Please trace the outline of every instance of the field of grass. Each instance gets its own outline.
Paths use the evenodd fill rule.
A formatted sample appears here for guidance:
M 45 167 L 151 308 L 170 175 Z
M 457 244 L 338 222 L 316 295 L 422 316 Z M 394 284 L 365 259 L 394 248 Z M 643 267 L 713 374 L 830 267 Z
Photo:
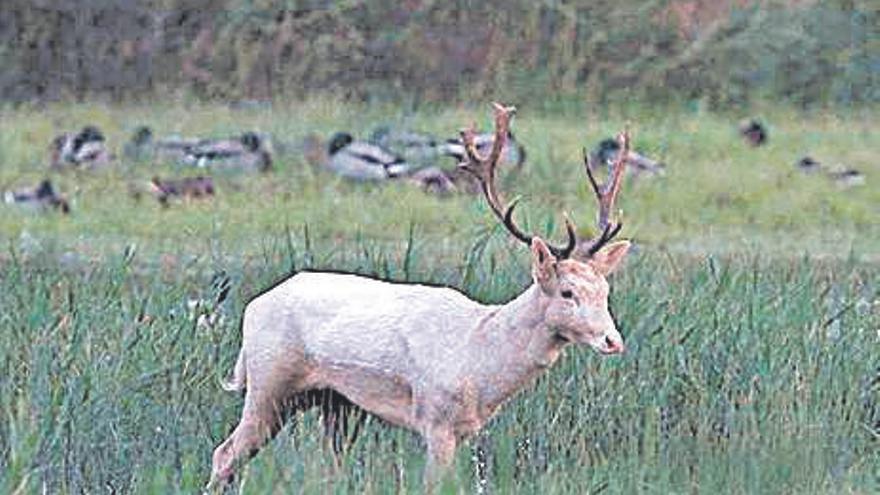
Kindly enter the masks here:
M 522 105 L 514 129 L 530 151 L 525 173 L 505 178 L 508 194 L 523 194 L 522 221 L 541 233 L 558 232 L 559 211 L 569 211 L 586 231 L 594 212 L 579 163 L 580 149 L 630 123 L 637 148 L 668 163 L 667 176 L 623 185 L 624 236 L 636 239 L 638 249 L 612 281 L 611 304 L 629 348 L 623 357 L 603 358 L 586 349 L 569 349 L 560 363 L 504 408 L 485 430 L 492 493 L 876 493 L 880 488 L 880 211 L 877 114 L 868 110 L 845 114 L 802 114 L 772 107 L 759 112 L 771 125 L 769 146 L 750 150 L 735 135 L 737 116 L 638 109 L 597 114 L 532 110 Z M 156 174 L 184 174 L 174 168 L 127 164 L 103 174 L 56 174 L 53 178 L 73 200 L 71 217 L 23 215 L 4 206 L 0 218 L 0 493 L 193 493 L 208 480 L 211 452 L 237 422 L 242 398 L 222 392 L 217 381 L 231 370 L 240 340 L 238 317 L 247 300 L 285 275 L 306 268 L 346 270 L 389 278 L 451 285 L 484 302 L 506 301 L 528 285 L 527 250 L 508 241 L 478 198 L 432 198 L 404 185 L 354 186 L 309 169 L 296 151 L 278 160 L 278 171 L 263 177 L 222 177 L 215 200 L 162 209 L 151 201 L 130 199 L 127 184 Z M 488 108 L 422 111 L 404 120 L 395 109 L 312 103 L 262 110 L 230 110 L 220 107 L 116 107 L 84 105 L 3 111 L 0 120 L 0 186 L 32 183 L 46 175 L 45 147 L 54 132 L 94 122 L 118 144 L 139 124 L 148 123 L 160 132 L 224 136 L 255 127 L 296 145 L 307 133 L 349 128 L 362 136 L 377 122 L 399 122 L 444 135 L 471 121 L 487 124 Z M 371 420 L 338 468 L 324 444 L 318 419 L 310 412 L 288 428 L 248 465 L 239 485 L 242 493 L 419 493 L 424 456 L 417 437 Z M 211 296 L 210 277 L 222 269 L 234 282 L 224 321 L 213 327 L 198 326 L 186 300 Z M 861 169 L 868 177 L 866 186 L 843 191 L 821 176 L 801 176 L 792 165 L 803 154 Z M 476 479 L 469 446 L 459 449 L 451 493 L 473 493 Z
M 769 145 L 751 150 L 735 134 L 739 115 L 719 115 L 698 111 L 633 109 L 613 111 L 541 109 L 522 104 L 513 128 L 529 152 L 525 172 L 507 182 L 508 195 L 523 194 L 525 201 L 518 211 L 522 221 L 543 233 L 549 232 L 565 210 L 585 229 L 593 222 L 594 206 L 581 167 L 581 151 L 630 124 L 636 149 L 669 165 L 664 178 L 626 184 L 620 203 L 628 236 L 647 244 L 690 253 L 738 252 L 759 244 L 763 251 L 784 257 L 804 254 L 874 258 L 880 250 L 880 187 L 878 116 L 873 110 L 806 114 L 773 107 L 754 112 L 770 125 Z M 431 199 L 409 186 L 356 187 L 306 167 L 299 146 L 305 135 L 347 129 L 364 138 L 376 124 L 396 124 L 447 136 L 473 121 L 485 127 L 490 121 L 489 105 L 439 110 L 428 109 L 402 116 L 399 109 L 384 107 L 353 107 L 322 101 L 304 104 L 238 111 L 219 106 L 124 106 L 80 105 L 2 111 L 0 122 L 0 188 L 32 184 L 47 174 L 47 143 L 56 133 L 93 123 L 102 128 L 117 151 L 138 125 L 149 124 L 156 133 L 228 137 L 250 128 L 268 132 L 287 145 L 291 152 L 276 159 L 277 172 L 262 178 L 221 177 L 217 201 L 164 211 L 154 202 L 137 203 L 129 197 L 127 184 L 156 175 L 177 175 L 197 173 L 146 164 L 121 163 L 112 173 L 59 175 L 53 178 L 71 198 L 74 214 L 68 219 L 27 217 L 0 209 L 0 232 L 21 244 L 49 238 L 83 255 L 118 251 L 131 242 L 156 254 L 179 250 L 204 254 L 206 238 L 223 243 L 236 253 L 255 253 L 263 239 L 308 224 L 313 236 L 344 239 L 359 235 L 372 239 L 395 240 L 404 235 L 402 225 L 417 224 L 424 235 L 441 246 L 493 224 L 478 198 Z M 860 169 L 867 177 L 867 185 L 844 191 L 823 176 L 799 174 L 793 163 L 808 154 L 829 166 L 843 165 Z

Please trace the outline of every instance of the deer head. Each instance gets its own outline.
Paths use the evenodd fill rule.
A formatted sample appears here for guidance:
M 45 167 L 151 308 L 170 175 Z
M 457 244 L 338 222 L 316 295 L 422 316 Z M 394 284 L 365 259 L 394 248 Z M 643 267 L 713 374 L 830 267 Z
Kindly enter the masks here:
M 607 278 L 620 264 L 630 247 L 629 241 L 611 242 L 621 229 L 622 223 L 610 219 L 615 200 L 620 188 L 629 147 L 629 136 L 625 131 L 619 135 L 620 150 L 609 181 L 599 185 L 591 170 L 588 156 L 585 152 L 587 178 L 599 202 L 598 223 L 599 235 L 593 239 L 586 240 L 578 239 L 574 224 L 566 215 L 565 222 L 568 240 L 565 246 L 554 246 L 538 236 L 526 233 L 514 222 L 513 215 L 517 200 L 505 206 L 495 185 L 496 166 L 504 146 L 510 120 L 516 109 L 494 103 L 495 139 L 488 157 L 479 157 L 474 141 L 475 132 L 472 128 L 462 131 L 467 160 L 459 166 L 474 175 L 478 180 L 490 209 L 514 238 L 530 246 L 532 255 L 532 278 L 539 288 L 538 307 L 544 322 L 557 338 L 566 343 L 588 344 L 602 354 L 614 354 L 624 352 L 625 346 L 608 307 L 609 284 Z

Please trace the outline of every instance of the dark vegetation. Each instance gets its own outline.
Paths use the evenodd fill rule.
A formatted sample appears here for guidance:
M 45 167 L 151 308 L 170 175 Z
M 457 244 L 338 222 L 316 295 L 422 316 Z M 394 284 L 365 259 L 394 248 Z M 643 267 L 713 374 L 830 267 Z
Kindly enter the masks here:
M 175 93 L 199 98 L 244 101 L 306 97 L 321 92 L 356 100 L 417 103 L 459 100 L 479 101 L 489 96 L 507 101 L 563 102 L 577 98 L 599 103 L 623 99 L 701 101 L 713 107 L 740 106 L 765 97 L 806 106 L 832 103 L 850 105 L 880 101 L 880 14 L 872 1 L 844 0 L 674 0 L 574 2 L 484 1 L 333 2 L 326 0 L 88 0 L 73 2 L 38 0 L 5 0 L 0 11 L 0 98 L 16 102 L 94 98 L 141 99 Z

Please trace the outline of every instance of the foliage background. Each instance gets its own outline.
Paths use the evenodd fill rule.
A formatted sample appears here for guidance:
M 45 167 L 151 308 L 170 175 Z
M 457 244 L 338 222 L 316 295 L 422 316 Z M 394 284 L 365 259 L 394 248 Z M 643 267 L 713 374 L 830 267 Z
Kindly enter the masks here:
M 86 0 L 62 2 L 47 0 L 5 0 L 0 15 L 0 98 L 13 101 L 101 98 L 136 99 L 173 93 L 207 99 L 239 100 L 301 98 L 322 92 L 357 100 L 406 102 L 480 100 L 489 95 L 513 101 L 557 102 L 580 98 L 597 103 L 629 98 L 696 101 L 715 107 L 740 106 L 764 97 L 805 106 L 832 103 L 850 105 L 880 101 L 880 44 L 877 2 L 850 0 L 628 0 L 610 1 L 452 0 L 361 1 L 297 0 Z

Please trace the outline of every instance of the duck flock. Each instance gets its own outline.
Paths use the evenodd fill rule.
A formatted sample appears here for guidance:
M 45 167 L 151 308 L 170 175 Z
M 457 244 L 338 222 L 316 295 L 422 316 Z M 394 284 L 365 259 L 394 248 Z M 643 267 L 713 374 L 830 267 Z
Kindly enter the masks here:
M 480 190 L 477 181 L 457 165 L 465 160 L 465 151 L 461 136 L 439 137 L 411 130 L 379 126 L 365 139 L 357 139 L 349 132 L 337 132 L 326 140 L 314 135 L 307 136 L 301 147 L 306 162 L 322 170 L 356 182 L 404 182 L 418 187 L 427 193 L 444 196 L 459 193 L 475 193 Z M 137 129 L 121 151 L 121 159 L 128 163 L 141 162 L 176 165 L 184 171 L 180 177 L 168 178 L 153 177 L 147 184 L 131 184 L 130 191 L 136 199 L 147 193 L 165 207 L 177 199 L 194 200 L 214 197 L 216 190 L 211 173 L 268 173 L 273 171 L 275 156 L 290 149 L 267 134 L 251 131 L 229 138 L 156 136 L 151 128 L 144 126 Z M 95 125 L 87 125 L 78 131 L 63 133 L 52 140 L 49 146 L 49 169 L 53 171 L 108 169 L 121 161 Z M 70 213 L 71 207 L 64 194 L 57 190 L 48 178 L 35 185 L 4 192 L 4 203 L 32 211 Z M 796 168 L 806 173 L 823 173 L 844 187 L 863 184 L 864 176 L 855 169 L 828 169 L 812 157 L 806 156 L 796 162 Z M 514 174 L 522 170 L 526 162 L 526 148 L 510 132 L 502 153 L 501 165 Z M 627 171 L 633 175 L 659 176 L 664 174 L 665 164 L 631 150 L 626 158 Z M 600 141 L 588 154 L 588 167 L 610 167 L 619 150 L 617 140 L 609 138 Z M 739 125 L 739 134 L 749 146 L 758 147 L 768 143 L 768 130 L 759 120 L 749 119 Z M 485 154 L 491 148 L 494 138 L 493 133 L 477 133 L 475 141 L 478 151 Z

